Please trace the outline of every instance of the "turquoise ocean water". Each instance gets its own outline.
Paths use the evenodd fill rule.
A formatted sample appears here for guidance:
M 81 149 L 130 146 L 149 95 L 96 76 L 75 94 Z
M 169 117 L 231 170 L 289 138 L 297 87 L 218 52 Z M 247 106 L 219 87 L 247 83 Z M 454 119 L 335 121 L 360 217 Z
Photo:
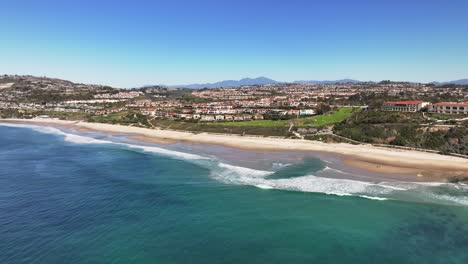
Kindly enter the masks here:
M 293 164 L 279 164 L 272 162 L 270 167 L 255 169 L 224 163 L 215 157 L 177 151 L 154 145 L 143 146 L 109 142 L 103 135 L 98 139 L 63 132 L 58 129 L 19 125 L 0 125 L 0 264 L 15 263 L 468 263 L 468 188 L 462 184 L 427 184 L 392 182 L 379 182 L 371 183 L 333 178 L 334 171 L 327 166 L 327 162 L 311 157 Z

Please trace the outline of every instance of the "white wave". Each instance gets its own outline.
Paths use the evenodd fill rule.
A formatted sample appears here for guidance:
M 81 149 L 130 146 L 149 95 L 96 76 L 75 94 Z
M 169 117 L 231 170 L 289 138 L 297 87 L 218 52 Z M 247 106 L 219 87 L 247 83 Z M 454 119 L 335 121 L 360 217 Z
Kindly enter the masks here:
M 264 189 L 275 189 L 295 191 L 321 193 L 343 196 L 348 196 L 356 194 L 371 194 L 375 195 L 384 194 L 389 192 L 392 190 L 385 190 L 385 188 L 372 183 L 345 179 L 337 179 L 318 177 L 313 175 L 284 179 L 269 179 L 265 177 L 270 175 L 274 172 L 256 170 L 248 168 L 219 163 L 217 169 L 212 170 L 212 177 L 220 181 L 228 184 L 249 185 Z
M 255 187 L 262 189 L 268 190 L 269 189 L 274 189 L 274 187 L 267 185 L 257 184 L 259 185 L 255 185 Z
M 268 179 L 267 177 L 275 172 L 258 170 L 222 163 L 218 163 L 213 159 L 193 154 L 186 153 L 155 147 L 101 140 L 90 137 L 67 133 L 57 128 L 41 126 L 20 124 L 0 123 L 0 126 L 16 127 L 33 129 L 38 132 L 58 135 L 63 137 L 65 141 L 78 144 L 110 144 L 149 153 L 154 153 L 171 157 L 179 158 L 196 162 L 203 160 L 214 161 L 209 163 L 203 162 L 200 164 L 212 169 L 211 176 L 217 180 L 229 184 L 248 185 L 263 189 L 274 189 L 307 192 L 321 193 L 342 196 L 356 196 L 368 199 L 382 201 L 390 199 L 438 202 L 456 204 L 468 206 L 468 197 L 462 194 L 468 189 L 468 185 L 461 183 L 454 184 L 450 183 L 441 183 L 433 182 L 429 183 L 421 182 L 385 182 L 375 183 L 344 179 L 339 179 L 320 177 L 313 175 L 284 179 Z M 458 191 L 461 195 L 442 194 L 434 193 L 442 188 L 448 188 L 449 191 Z M 330 170 L 342 173 L 349 174 L 338 170 L 327 167 L 323 170 Z M 278 164 L 274 166 L 288 166 L 291 164 Z
M 377 197 L 364 195 L 360 195 L 358 196 L 364 198 L 372 200 L 384 201 L 389 199 L 387 198 Z
M 310 192 L 330 194 L 339 195 L 351 195 L 354 193 L 364 193 L 368 187 L 372 184 L 364 182 L 342 179 L 336 179 L 326 178 L 310 175 L 306 176 L 286 179 L 271 180 L 273 185 L 277 188 L 287 190 L 294 190 L 306 192 Z
M 352 175 L 352 174 L 336 169 L 328 167 L 327 165 L 326 167 L 321 170 L 322 171 L 331 171 L 336 172 L 341 174 L 345 174 Z
M 236 166 L 231 165 L 223 163 L 219 163 L 216 168 L 212 170 L 211 176 L 217 180 L 229 184 L 250 185 L 254 186 L 261 185 L 265 185 L 263 186 L 269 185 L 264 181 L 264 177 L 272 174 L 273 172 L 256 170 L 244 167 Z
M 21 128 L 27 128 L 32 129 L 41 128 L 41 127 L 42 126 L 32 125 L 23 124 L 7 123 L 1 123 L 0 121 L 0 126 L 8 127 Z M 42 127 L 42 128 L 46 128 L 47 127 Z
M 123 146 L 132 149 L 136 149 L 141 150 L 148 153 L 154 153 L 172 157 L 175 157 L 189 160 L 193 159 L 206 159 L 204 157 L 192 154 L 169 150 L 161 148 L 156 147 L 116 142 L 101 140 L 93 138 L 65 132 L 59 129 L 53 127 L 32 125 L 18 124 L 12 124 L 0 123 L 3 126 L 23 128 L 28 128 L 41 133 L 51 134 L 58 135 L 63 137 L 65 141 L 78 144 L 110 144 L 118 146 Z
M 273 189 L 304 192 L 321 193 L 330 195 L 345 196 L 354 196 L 377 201 L 398 200 L 417 202 L 430 202 L 448 204 L 457 204 L 468 205 L 468 196 L 461 195 L 457 196 L 448 194 L 444 195 L 435 194 L 434 192 L 441 192 L 440 188 L 448 188 L 453 191 L 459 189 L 463 185 L 451 186 L 454 184 L 438 183 L 398 182 L 382 182 L 376 183 L 345 179 L 328 178 L 312 175 L 283 179 L 269 179 L 268 176 L 275 172 L 257 170 L 220 163 L 212 172 L 212 177 L 220 181 L 228 184 L 247 185 L 263 189 Z
M 109 144 L 112 142 L 109 142 L 92 138 L 88 137 L 81 136 L 72 134 L 65 134 L 65 141 L 66 141 L 78 144 Z
M 457 189 L 461 190 L 468 191 L 468 185 L 467 185 L 463 183 L 454 183 L 450 184 L 446 184 L 452 186 Z
M 154 153 L 168 156 L 181 158 L 189 160 L 197 160 L 206 159 L 208 158 L 197 155 L 175 151 L 165 149 L 157 147 L 147 146 L 137 145 L 133 144 L 119 143 L 111 143 L 118 145 L 122 145 L 132 149 L 139 149 L 144 151 L 145 152 L 150 153 Z
M 407 191 L 408 189 L 409 188 L 400 187 L 398 187 L 405 184 L 403 183 L 391 183 L 389 182 L 385 183 L 381 182 L 383 183 L 377 183 L 376 185 L 386 188 L 399 191 Z M 392 186 L 392 184 L 398 185 L 396 186 Z
M 435 194 L 431 196 L 437 201 L 438 200 L 447 201 L 445 202 L 454 203 L 460 205 L 468 206 L 468 197 L 466 196 L 456 196 L 445 194 Z
M 95 144 L 110 143 L 105 141 L 95 139 L 90 137 L 81 136 L 79 135 L 66 133 L 59 129 L 53 127 L 43 126 L 32 125 L 20 124 L 12 124 L 0 123 L 1 126 L 3 126 L 21 128 L 26 128 L 34 130 L 34 131 L 42 133 L 58 135 L 63 136 L 65 141 L 81 144 Z
M 410 182 L 413 184 L 424 186 L 430 186 L 435 187 L 440 186 L 447 185 L 447 183 L 441 182 Z
M 272 163 L 272 168 L 275 169 L 280 169 L 291 165 L 293 164 L 287 163 Z

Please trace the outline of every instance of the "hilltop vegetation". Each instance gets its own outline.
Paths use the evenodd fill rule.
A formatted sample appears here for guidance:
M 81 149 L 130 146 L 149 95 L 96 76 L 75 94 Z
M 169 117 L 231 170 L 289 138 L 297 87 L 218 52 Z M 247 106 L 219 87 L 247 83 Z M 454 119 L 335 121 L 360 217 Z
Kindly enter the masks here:
M 124 111 L 124 112 L 113 113 L 108 115 L 97 116 L 93 116 L 88 119 L 88 122 L 103 123 L 115 124 L 124 125 L 131 125 L 143 127 L 151 127 L 150 123 L 148 121 L 146 116 L 139 113 L 132 112 L 128 112 Z
M 11 83 L 11 86 L 1 91 L 15 98 L 12 101 L 20 103 L 37 103 L 42 104 L 56 102 L 62 102 L 68 100 L 88 100 L 93 99 L 93 95 L 97 93 L 112 92 L 115 90 L 109 86 L 99 85 L 91 85 L 81 84 L 59 79 L 42 77 L 7 75 L 0 76 L 0 83 Z
M 456 126 L 452 125 L 440 125 L 428 122 L 421 113 L 410 113 L 388 112 L 374 111 L 372 112 L 366 112 L 356 113 L 350 118 L 334 126 L 334 133 L 341 136 L 362 142 L 380 144 L 386 144 L 435 150 L 445 153 L 456 153 L 468 155 L 468 125 L 467 123 Z
M 64 120 L 77 121 L 86 120 L 90 115 L 86 113 L 80 112 L 66 112 L 62 111 L 44 110 L 29 110 L 7 109 L 0 109 L 0 118 L 13 118 L 30 119 L 39 116 L 47 116 L 60 119 L 60 120 Z

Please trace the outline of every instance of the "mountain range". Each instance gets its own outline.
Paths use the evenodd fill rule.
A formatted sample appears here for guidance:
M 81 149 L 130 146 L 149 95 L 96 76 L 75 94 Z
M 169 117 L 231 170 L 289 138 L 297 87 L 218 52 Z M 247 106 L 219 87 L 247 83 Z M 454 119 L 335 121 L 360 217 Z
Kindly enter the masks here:
M 453 81 L 445 82 L 432 82 L 433 84 L 440 85 L 454 84 L 457 85 L 468 85 L 468 79 L 462 79 Z
M 294 83 L 305 84 L 327 84 L 346 83 L 360 83 L 363 81 L 360 81 L 352 79 L 343 79 L 339 80 L 326 80 L 322 81 L 316 80 L 306 80 L 294 81 Z
M 218 82 L 212 83 L 197 84 L 179 85 L 172 85 L 168 87 L 184 88 L 195 89 L 212 88 L 231 87 L 236 87 L 250 85 L 261 85 L 274 84 L 287 83 L 285 82 L 281 82 L 265 77 L 260 77 L 256 78 L 246 78 L 239 80 L 226 80 Z M 292 83 L 311 84 L 323 84 L 346 83 L 360 83 L 361 81 L 349 79 L 343 79 L 341 80 L 328 80 L 324 81 L 312 80 L 305 80 L 295 81 Z
M 256 78 L 246 78 L 239 80 L 226 80 L 218 82 L 212 83 L 197 84 L 179 85 L 172 85 L 166 87 L 179 88 L 199 89 L 208 88 L 234 87 L 250 85 L 262 85 L 273 84 L 288 83 L 278 81 L 265 77 L 260 77 Z M 308 84 L 325 84 L 348 83 L 360 83 L 364 81 L 349 79 L 341 79 L 339 80 L 298 80 L 291 83 Z M 468 85 L 468 79 L 462 79 L 453 81 L 445 82 L 432 82 L 433 84 L 440 85 L 452 84 L 461 85 Z
M 256 78 L 246 78 L 239 80 L 226 80 L 218 82 L 212 83 L 197 84 L 179 85 L 147 85 L 133 88 L 163 87 L 174 88 L 181 88 L 198 89 L 209 88 L 232 87 L 237 87 L 249 85 L 257 85 L 278 84 L 287 83 L 310 84 L 325 84 L 348 83 L 361 83 L 365 81 L 361 81 L 352 79 L 328 80 L 300 80 L 292 82 L 282 82 L 278 81 L 265 77 L 260 77 Z M 0 83 L 7 80 L 20 79 L 26 79 L 24 80 L 32 79 L 36 80 L 48 81 L 54 83 L 60 83 L 67 82 L 73 84 L 72 82 L 64 80 L 53 78 L 41 77 L 37 77 L 26 75 L 23 76 L 19 75 L 0 75 Z M 431 84 L 440 85 L 446 85 L 450 84 L 459 85 L 468 85 L 468 79 L 460 79 L 458 80 L 443 82 L 437 81 L 431 82 Z M 96 86 L 102 86 L 100 85 L 93 85 Z M 62 86 L 68 86 L 67 84 Z
M 250 85 L 259 85 L 274 84 L 281 83 L 274 80 L 264 77 L 260 77 L 256 78 L 246 78 L 239 80 L 226 80 L 218 82 L 212 83 L 197 84 L 179 85 L 174 85 L 169 87 L 197 89 L 209 88 L 232 87 L 236 87 Z

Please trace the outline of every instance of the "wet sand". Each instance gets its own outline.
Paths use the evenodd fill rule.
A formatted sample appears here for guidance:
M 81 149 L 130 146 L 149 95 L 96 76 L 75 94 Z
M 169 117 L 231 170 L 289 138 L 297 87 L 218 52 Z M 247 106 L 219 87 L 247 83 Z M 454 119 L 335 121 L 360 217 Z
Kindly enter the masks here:
M 36 119 L 32 120 L 10 119 L 4 119 L 0 122 L 7 122 L 66 127 L 75 129 L 79 132 L 89 132 L 94 131 L 114 134 L 128 134 L 130 139 L 150 143 L 165 145 L 172 145 L 182 142 L 187 145 L 195 146 L 200 145 L 201 149 L 216 145 L 234 149 L 249 150 L 254 153 L 274 153 L 278 152 L 287 153 L 300 153 L 299 157 L 304 155 L 336 157 L 341 161 L 342 166 L 355 168 L 362 174 L 384 175 L 391 176 L 386 178 L 394 178 L 412 181 L 445 181 L 455 178 L 462 178 L 468 175 L 468 159 L 423 152 L 391 149 L 375 147 L 368 145 L 333 144 L 312 141 L 288 139 L 211 134 L 205 133 L 195 134 L 186 132 L 150 129 L 104 124 L 69 121 Z M 257 155 L 250 158 L 251 162 L 256 162 Z

